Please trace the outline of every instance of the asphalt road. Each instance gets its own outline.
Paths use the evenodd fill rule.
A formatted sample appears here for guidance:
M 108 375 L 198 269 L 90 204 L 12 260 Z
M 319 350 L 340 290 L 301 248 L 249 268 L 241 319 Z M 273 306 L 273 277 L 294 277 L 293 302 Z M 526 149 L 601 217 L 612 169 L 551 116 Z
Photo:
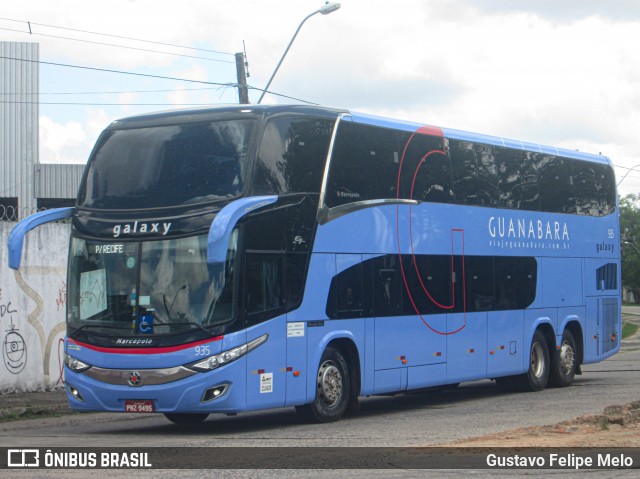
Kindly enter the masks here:
M 620 353 L 604 362 L 583 367 L 583 372 L 570 388 L 548 389 L 538 393 L 502 393 L 490 380 L 463 384 L 455 390 L 366 398 L 361 401 L 361 410 L 336 423 L 321 425 L 303 424 L 292 408 L 233 416 L 213 415 L 203 424 L 194 426 L 180 426 L 171 424 L 161 415 L 90 414 L 21 421 L 0 424 L 0 446 L 16 448 L 43 447 L 128 447 L 135 448 L 156 446 L 245 447 L 250 455 L 252 447 L 407 447 L 439 444 L 468 437 L 500 432 L 524 426 L 551 424 L 585 414 L 598 414 L 607 406 L 640 400 L 640 339 L 624 343 Z M 304 471 L 300 473 L 262 470 L 242 477 L 350 477 L 346 471 Z M 367 476 L 388 477 L 442 477 L 430 475 L 433 471 L 387 471 L 367 471 Z M 157 471 L 164 477 L 200 477 L 187 471 Z M 77 471 L 58 476 L 53 470 L 45 477 L 86 477 Z M 217 477 L 240 477 L 235 473 L 218 471 Z M 27 471 L 18 471 L 25 477 L 44 477 Z M 126 477 L 140 477 L 145 471 L 129 472 Z M 635 477 L 624 470 L 614 477 Z M 101 471 L 110 474 L 102 477 L 115 477 L 116 471 Z M 636 320 L 640 321 L 640 308 L 626 313 L 638 313 Z M 495 476 L 498 471 L 487 471 L 487 476 Z M 476 476 L 485 477 L 481 470 Z M 21 477 L 14 474 L 5 477 Z M 598 477 L 613 477 L 605 474 Z

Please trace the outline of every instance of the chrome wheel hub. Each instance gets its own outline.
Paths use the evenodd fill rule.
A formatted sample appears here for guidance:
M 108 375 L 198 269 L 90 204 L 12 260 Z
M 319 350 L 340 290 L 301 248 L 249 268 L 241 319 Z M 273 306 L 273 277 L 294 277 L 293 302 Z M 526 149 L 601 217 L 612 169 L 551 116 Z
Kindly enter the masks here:
M 568 375 L 572 372 L 574 365 L 574 360 L 575 356 L 574 351 L 570 344 L 566 341 L 562 343 L 560 351 L 560 369 L 563 375 Z
M 543 377 L 545 370 L 545 363 L 544 359 L 543 346 L 537 342 L 532 345 L 530 359 L 531 370 L 533 374 L 537 379 Z
M 331 361 L 327 361 L 319 368 L 317 383 L 318 391 L 318 395 L 322 402 L 328 406 L 332 406 L 338 402 L 343 393 L 342 386 L 343 379 L 337 366 Z

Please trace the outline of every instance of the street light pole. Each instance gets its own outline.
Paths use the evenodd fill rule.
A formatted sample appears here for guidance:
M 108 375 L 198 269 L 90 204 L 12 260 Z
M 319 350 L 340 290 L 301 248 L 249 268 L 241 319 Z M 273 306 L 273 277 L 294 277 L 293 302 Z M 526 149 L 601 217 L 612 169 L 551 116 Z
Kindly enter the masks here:
M 634 243 L 626 240 L 623 240 L 623 244 L 627 244 L 633 247 L 638 254 L 640 254 L 640 251 Z
M 279 69 L 290 48 L 304 23 L 311 17 L 319 13 L 323 15 L 326 15 L 335 11 L 339 9 L 341 5 L 340 3 L 326 3 L 323 7 L 305 17 L 299 25 L 278 63 L 262 93 L 257 103 L 260 104 L 264 96 L 267 92 L 271 83 Z
M 619 186 L 629 173 L 635 169 L 635 168 L 640 167 L 640 164 L 638 164 L 628 169 L 628 170 L 622 178 L 618 183 L 617 186 Z

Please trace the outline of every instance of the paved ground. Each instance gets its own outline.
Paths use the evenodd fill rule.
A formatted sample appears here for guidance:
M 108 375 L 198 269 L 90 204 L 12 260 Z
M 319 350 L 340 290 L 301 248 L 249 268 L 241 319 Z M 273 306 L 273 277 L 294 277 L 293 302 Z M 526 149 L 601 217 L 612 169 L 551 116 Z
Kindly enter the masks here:
M 21 417 L 37 417 L 38 415 L 65 414 L 69 413 L 66 395 L 64 388 L 52 391 L 0 394 L 0 421 Z M 640 306 L 625 306 L 623 309 L 623 320 L 640 325 Z M 640 350 L 640 330 L 636 335 L 623 341 L 623 350 Z

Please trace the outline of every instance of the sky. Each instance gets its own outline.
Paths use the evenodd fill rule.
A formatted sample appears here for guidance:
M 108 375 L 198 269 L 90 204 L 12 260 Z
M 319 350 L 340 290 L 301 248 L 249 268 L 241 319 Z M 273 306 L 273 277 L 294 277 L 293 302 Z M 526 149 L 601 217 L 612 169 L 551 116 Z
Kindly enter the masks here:
M 297 103 L 304 101 L 428 124 L 606 155 L 614 162 L 621 195 L 640 191 L 640 0 L 342 0 L 340 9 L 328 15 L 314 15 L 304 23 L 269 90 L 292 98 L 267 94 L 262 103 Z M 233 53 L 247 51 L 251 103 L 255 104 L 301 20 L 324 5 L 324 0 L 112 0 L 108 2 L 26 0 L 5 3 L 0 14 L 0 41 L 38 42 L 40 58 L 40 162 L 45 163 L 85 163 L 99 132 L 115 119 L 145 112 L 238 102 L 236 68 Z

